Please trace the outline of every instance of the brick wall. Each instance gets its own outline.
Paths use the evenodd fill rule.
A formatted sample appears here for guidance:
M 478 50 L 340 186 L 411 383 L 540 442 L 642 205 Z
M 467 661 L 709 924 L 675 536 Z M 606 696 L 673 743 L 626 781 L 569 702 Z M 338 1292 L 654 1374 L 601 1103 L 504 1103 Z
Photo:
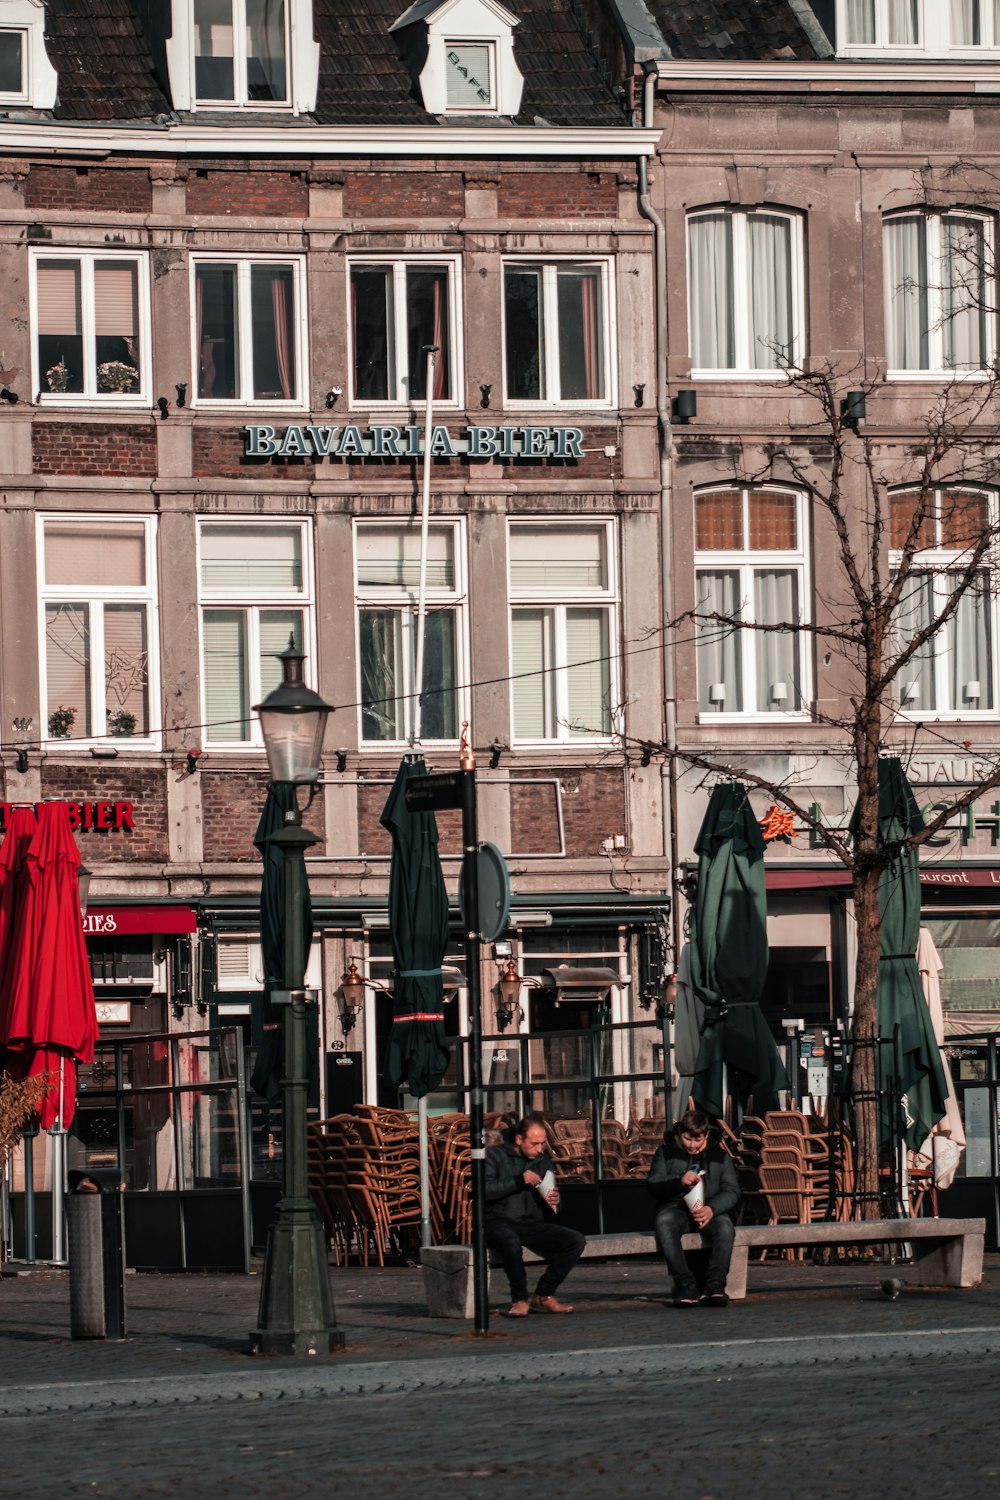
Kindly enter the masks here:
M 559 849 L 555 786 L 541 779 L 547 774 L 558 774 L 562 789 L 562 804 L 567 856 L 573 858 L 591 858 L 599 854 L 602 840 L 625 832 L 626 809 L 623 773 L 619 768 L 573 770 L 551 773 L 517 773 L 517 781 L 511 785 L 511 838 L 513 854 L 556 854 Z
M 157 468 L 156 438 L 151 422 L 144 425 L 128 424 L 104 425 L 56 420 L 44 420 L 35 422 L 32 432 L 35 471 L 41 474 L 154 476 Z
M 258 772 L 238 772 L 204 773 L 201 778 L 205 861 L 210 863 L 229 862 L 261 863 L 253 842 L 267 794 L 268 775 L 264 769 Z M 309 852 L 316 855 L 324 853 L 324 796 L 319 788 L 315 801 L 303 819 L 304 826 L 321 841 Z
M 169 859 L 165 772 L 162 766 L 138 767 L 107 763 L 100 765 L 63 765 L 49 758 L 42 766 L 41 787 L 43 799 L 65 800 L 71 802 L 129 802 L 133 804 L 134 830 L 123 827 L 118 831 L 88 831 L 82 827 L 74 832 L 84 863 L 108 863 L 161 862 Z
M 498 185 L 498 215 L 500 219 L 532 218 L 616 218 L 618 211 L 617 177 L 615 173 L 550 172 L 518 172 L 501 175 Z
M 388 784 L 381 780 L 370 786 L 361 783 L 358 788 L 359 851 L 364 855 L 391 856 L 391 838 L 379 822 L 390 788 Z M 439 851 L 441 855 L 462 855 L 461 814 L 460 810 L 447 810 L 435 813 L 439 838 Z
M 463 217 L 465 209 L 464 187 L 461 173 L 408 172 L 404 173 L 351 173 L 346 176 L 343 199 L 345 216 L 363 220 L 383 218 L 424 217 L 453 219 Z
M 201 167 L 189 172 L 186 193 L 186 205 L 188 214 L 215 217 L 234 215 L 242 217 L 305 217 L 308 212 L 308 186 L 303 173 L 296 171 L 268 171 L 256 170 L 243 172 Z
M 592 427 L 585 421 L 565 419 L 569 425 L 581 425 L 584 434 L 582 443 L 583 457 L 579 459 L 521 459 L 500 464 L 504 477 L 511 480 L 542 477 L 557 480 L 561 472 L 571 475 L 573 479 L 592 478 L 607 480 L 620 479 L 622 475 L 622 461 L 620 439 L 614 427 L 604 429 Z M 614 453 L 609 457 L 604 448 L 614 448 Z
M 244 454 L 245 436 L 241 428 L 209 426 L 197 423 L 193 431 L 192 463 L 195 476 L 229 476 L 252 479 L 255 472 L 273 469 L 276 477 L 311 478 L 314 473 L 314 465 L 311 460 L 301 458 L 275 459 L 246 458 Z M 284 421 L 275 424 L 280 434 L 283 429 Z M 262 421 L 269 415 L 263 413 Z
M 52 210 L 107 211 L 130 213 L 148 213 L 151 208 L 151 186 L 148 170 L 44 165 L 34 164 L 29 173 L 24 189 L 25 207 Z

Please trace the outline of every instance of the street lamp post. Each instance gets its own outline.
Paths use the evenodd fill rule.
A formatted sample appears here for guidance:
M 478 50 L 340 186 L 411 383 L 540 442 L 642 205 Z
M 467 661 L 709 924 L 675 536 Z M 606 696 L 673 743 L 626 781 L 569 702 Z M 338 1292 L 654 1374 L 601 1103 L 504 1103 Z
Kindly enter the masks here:
M 250 1353 L 295 1355 L 324 1354 L 343 1347 L 344 1337 L 336 1328 L 323 1224 L 308 1191 L 307 1093 L 308 1087 L 306 1006 L 310 997 L 303 987 L 306 957 L 302 933 L 307 884 L 305 853 L 317 840 L 301 827 L 301 813 L 296 803 L 286 817 L 286 825 L 270 840 L 283 852 L 284 910 L 284 992 L 272 992 L 272 1003 L 283 1005 L 283 1074 L 282 1078 L 283 1142 L 283 1191 L 269 1227 L 257 1325 L 250 1335 Z M 303 657 L 290 637 L 288 650 L 281 654 L 283 682 L 254 710 L 259 714 L 272 782 L 311 784 L 317 780 L 329 705 L 303 683 Z

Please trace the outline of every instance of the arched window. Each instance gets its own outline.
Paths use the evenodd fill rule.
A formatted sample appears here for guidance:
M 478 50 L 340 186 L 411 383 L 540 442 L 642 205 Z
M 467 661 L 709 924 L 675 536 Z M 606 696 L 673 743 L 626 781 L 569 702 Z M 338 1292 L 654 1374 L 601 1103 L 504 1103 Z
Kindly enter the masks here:
M 890 372 L 971 372 L 984 369 L 994 357 L 996 317 L 993 226 L 988 217 L 959 212 L 927 212 L 920 210 L 886 216 L 883 231 L 883 257 L 887 356 Z

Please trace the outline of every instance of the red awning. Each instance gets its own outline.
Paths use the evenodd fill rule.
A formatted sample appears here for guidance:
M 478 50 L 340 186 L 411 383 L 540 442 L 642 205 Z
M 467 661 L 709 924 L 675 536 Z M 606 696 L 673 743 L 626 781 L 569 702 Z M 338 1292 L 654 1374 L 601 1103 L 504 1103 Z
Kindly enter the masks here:
M 197 925 L 195 911 L 180 905 L 121 906 L 88 904 L 87 912 L 83 922 L 85 935 L 89 937 L 147 934 L 182 934 L 195 932 Z

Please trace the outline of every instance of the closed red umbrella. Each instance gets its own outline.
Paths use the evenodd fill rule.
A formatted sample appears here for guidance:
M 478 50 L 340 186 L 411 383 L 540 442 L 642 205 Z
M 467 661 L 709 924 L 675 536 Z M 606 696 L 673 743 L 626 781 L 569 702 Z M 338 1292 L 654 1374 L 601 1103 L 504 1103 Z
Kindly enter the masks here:
M 17 807 L 10 812 L 7 822 L 7 830 L 0 849 L 0 1049 L 6 1035 L 7 998 L 9 987 L 6 982 L 10 974 L 9 950 L 10 936 L 16 922 L 18 909 L 24 894 L 24 887 L 20 878 L 23 868 L 24 855 L 36 830 L 35 810 L 25 807 Z
M 59 1077 L 40 1108 L 41 1127 L 49 1129 L 58 1122 L 64 1129 L 72 1122 L 76 1103 L 76 1064 L 92 1061 L 98 1032 L 94 995 L 80 912 L 78 877 L 80 858 L 71 830 L 67 803 L 46 803 L 38 806 L 36 831 L 22 854 L 20 873 L 11 877 L 17 886 L 9 932 L 0 935 L 0 959 L 4 964 L 0 1010 L 0 1044 L 17 1056 L 22 1077 L 50 1071 Z

